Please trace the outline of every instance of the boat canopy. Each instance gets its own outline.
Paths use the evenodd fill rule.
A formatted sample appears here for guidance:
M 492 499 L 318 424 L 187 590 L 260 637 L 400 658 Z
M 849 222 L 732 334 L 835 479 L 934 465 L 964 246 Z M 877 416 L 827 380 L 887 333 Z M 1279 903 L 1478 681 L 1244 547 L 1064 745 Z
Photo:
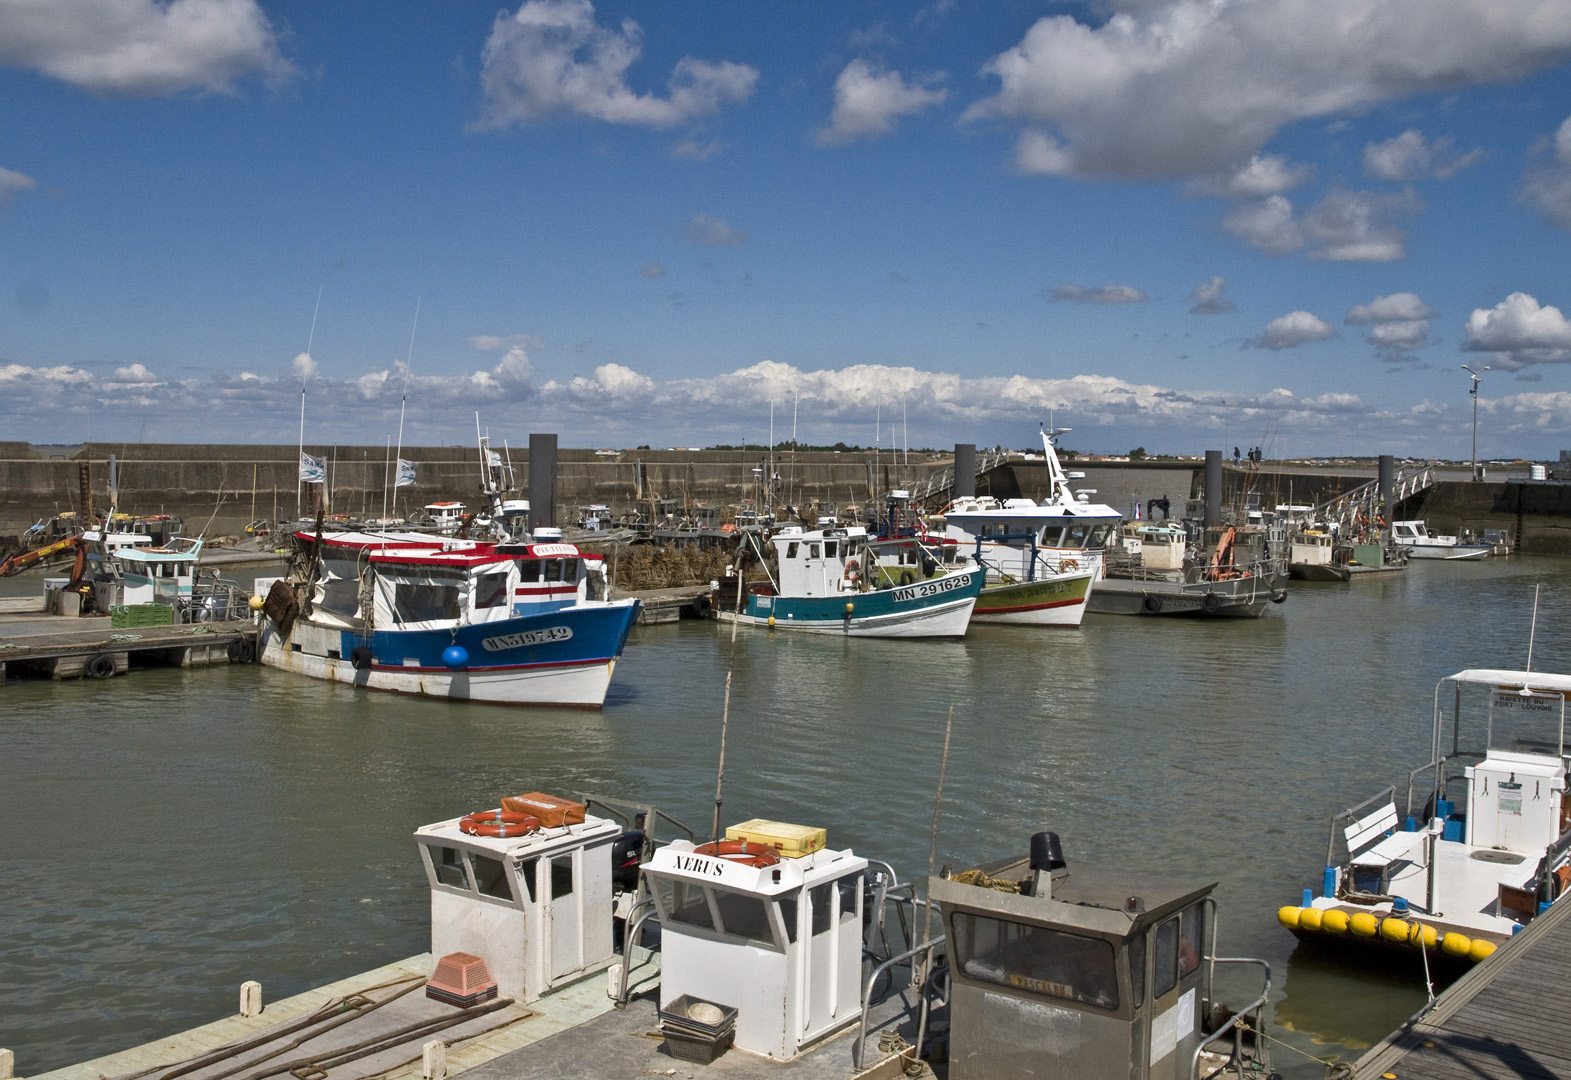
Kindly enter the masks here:
M 1443 681 L 1501 687 L 1521 687 L 1533 691 L 1541 691 L 1549 693 L 1571 693 L 1571 675 L 1499 669 L 1468 669 L 1446 677 Z

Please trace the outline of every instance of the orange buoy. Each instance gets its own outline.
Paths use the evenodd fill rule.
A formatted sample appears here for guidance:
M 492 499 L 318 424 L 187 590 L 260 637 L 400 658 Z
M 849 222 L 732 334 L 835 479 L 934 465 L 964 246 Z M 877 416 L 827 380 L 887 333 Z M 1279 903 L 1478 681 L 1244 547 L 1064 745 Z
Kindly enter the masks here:
M 771 848 L 757 844 L 750 845 L 746 840 L 722 840 L 705 844 L 695 848 L 695 853 L 758 868 L 767 867 L 779 862 L 779 855 Z
M 459 828 L 464 834 L 495 838 L 512 838 L 527 835 L 541 829 L 540 819 L 532 815 L 496 809 L 472 812 L 459 820 Z

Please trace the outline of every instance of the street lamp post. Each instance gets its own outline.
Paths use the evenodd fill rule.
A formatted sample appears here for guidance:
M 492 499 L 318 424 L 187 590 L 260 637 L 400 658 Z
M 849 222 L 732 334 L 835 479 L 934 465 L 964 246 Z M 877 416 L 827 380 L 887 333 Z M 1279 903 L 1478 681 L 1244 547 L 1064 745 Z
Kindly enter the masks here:
M 1477 459 L 1477 415 L 1479 382 L 1483 372 L 1490 370 L 1490 365 L 1485 365 L 1476 371 L 1464 363 L 1461 368 L 1471 375 L 1472 419 L 1473 430 L 1472 437 L 1472 479 L 1476 482 L 1479 478 Z

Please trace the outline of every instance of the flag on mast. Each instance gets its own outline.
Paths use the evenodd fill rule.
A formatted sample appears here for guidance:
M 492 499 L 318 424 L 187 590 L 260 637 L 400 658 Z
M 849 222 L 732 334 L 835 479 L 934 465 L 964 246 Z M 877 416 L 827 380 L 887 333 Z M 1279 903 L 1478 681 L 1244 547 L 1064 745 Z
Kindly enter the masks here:
M 302 453 L 300 454 L 299 477 L 301 482 L 311 484 L 324 484 L 326 480 L 326 466 L 324 458 Z
M 394 487 L 413 486 L 416 482 L 416 463 L 400 458 L 398 461 Z

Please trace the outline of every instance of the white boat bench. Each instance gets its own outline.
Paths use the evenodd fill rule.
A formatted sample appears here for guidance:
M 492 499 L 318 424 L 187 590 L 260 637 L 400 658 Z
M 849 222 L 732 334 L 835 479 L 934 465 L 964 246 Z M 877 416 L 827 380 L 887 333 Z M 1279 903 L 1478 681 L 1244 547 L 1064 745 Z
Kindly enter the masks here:
M 1382 877 L 1382 888 L 1390 864 L 1410 857 L 1415 843 L 1426 835 L 1421 831 L 1408 832 L 1401 829 L 1394 802 L 1389 802 L 1365 817 L 1355 820 L 1344 828 L 1350 866 L 1379 872 Z

